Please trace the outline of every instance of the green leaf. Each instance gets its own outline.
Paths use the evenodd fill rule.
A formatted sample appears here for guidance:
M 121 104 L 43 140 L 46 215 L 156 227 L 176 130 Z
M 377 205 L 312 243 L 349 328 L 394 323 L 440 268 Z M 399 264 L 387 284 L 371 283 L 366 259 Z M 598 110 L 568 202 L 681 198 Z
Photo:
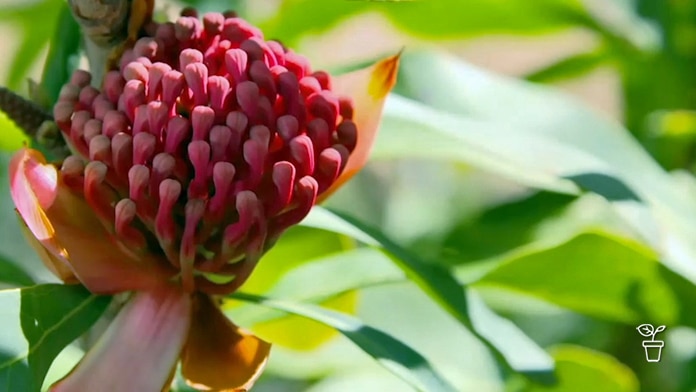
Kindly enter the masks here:
M 660 110 L 651 113 L 645 121 L 648 129 L 646 133 L 646 138 L 652 155 L 665 167 L 669 170 L 677 168 L 691 168 L 693 173 L 694 163 L 694 147 L 696 144 L 696 111 L 690 110 Z
M 404 54 L 400 78 L 407 81 L 398 90 L 411 100 L 395 97 L 387 102 L 382 128 L 372 157 L 395 158 L 426 157 L 464 162 L 533 187 L 573 193 L 578 188 L 597 193 L 614 202 L 614 207 L 641 235 L 644 241 L 660 253 L 660 260 L 670 268 L 696 282 L 696 244 L 692 240 L 696 235 L 696 205 L 626 130 L 616 123 L 606 120 L 559 92 L 537 85 L 492 75 L 449 57 L 426 52 Z M 422 69 L 430 70 L 426 76 Z
M 525 392 L 584 392 L 588 391 L 605 392 L 636 392 L 640 390 L 638 380 L 633 372 L 628 367 L 609 355 L 582 347 L 567 345 L 554 346 L 550 351 L 556 362 L 558 382 L 555 386 L 529 385 L 521 390 Z
M 201 15 L 207 12 L 220 12 L 228 10 L 231 10 L 235 12 L 240 16 L 246 18 L 245 13 L 247 6 L 247 0 L 183 0 L 182 2 L 186 5 L 195 8 Z
M 250 278 L 244 283 L 243 290 L 248 293 L 256 294 L 264 293 L 286 274 L 295 268 L 319 258 L 355 247 L 354 241 L 345 236 L 323 230 L 314 229 L 306 227 L 292 227 L 280 238 L 270 251 L 266 253 Z
M 287 0 L 282 2 L 275 17 L 260 24 L 267 36 L 280 38 L 285 42 L 293 44 L 302 36 L 309 33 L 320 33 L 350 17 L 368 12 L 377 12 L 385 16 L 399 28 L 417 36 L 440 39 L 481 35 L 494 33 L 513 34 L 533 34 L 552 31 L 579 25 L 594 26 L 592 19 L 586 12 L 581 2 L 576 0 L 537 0 L 532 8 L 525 0 L 509 0 L 503 3 L 496 0 L 472 0 L 464 2 L 456 0 L 420 1 L 392 1 L 388 2 L 358 1 L 327 2 L 323 0 Z
M 611 58 L 606 50 L 600 49 L 574 55 L 564 59 L 538 70 L 526 76 L 526 80 L 539 83 L 547 83 L 581 76 L 592 71 L 608 62 Z
M 455 226 L 446 237 L 443 244 L 443 253 L 444 262 L 455 265 L 470 261 L 486 259 L 505 253 L 535 240 L 536 232 L 541 224 L 568 211 L 572 203 L 576 199 L 574 196 L 547 192 L 540 192 L 531 196 L 495 207 L 482 212 L 477 218 L 469 219 Z
M 17 266 L 17 264 L 10 261 L 6 258 L 0 255 L 0 282 L 17 286 L 30 286 L 34 284 L 33 280 L 24 270 Z
M 446 265 L 454 266 L 456 276 L 460 282 L 467 284 L 477 280 L 506 260 L 517 256 L 548 249 L 565 243 L 579 234 L 595 230 L 599 227 L 606 231 L 641 242 L 641 237 L 615 210 L 611 202 L 600 196 L 593 194 L 585 194 L 577 198 L 545 192 L 540 192 L 530 196 L 499 205 L 484 211 L 478 217 L 465 219 L 453 228 L 443 240 L 438 261 Z
M 49 101 L 47 107 L 51 107 L 58 97 L 61 88 L 69 79 L 72 72 L 76 66 L 78 51 L 79 53 L 81 35 L 80 28 L 75 20 L 67 3 L 63 3 L 58 17 L 58 21 L 55 34 L 50 42 L 50 47 L 43 72 L 41 86 Z
M 504 371 L 512 369 L 543 381 L 548 380 L 554 364 L 541 348 L 533 344 L 521 332 L 518 336 L 526 338 L 525 351 L 518 351 L 513 347 L 499 347 L 495 345 L 496 341 L 490 341 L 483 336 L 480 322 L 473 319 L 479 315 L 486 315 L 485 310 L 481 310 L 484 305 L 479 301 L 469 299 L 465 290 L 449 271 L 439 266 L 425 261 L 395 243 L 376 229 L 363 224 L 354 218 L 342 213 L 315 206 L 302 224 L 307 226 L 321 228 L 349 235 L 368 244 L 381 246 L 399 268 L 403 270 L 407 277 L 417 285 L 439 305 L 484 342 L 496 357 Z M 476 301 L 475 305 L 479 311 L 473 314 L 470 308 L 470 301 Z M 504 327 L 509 330 L 516 328 L 511 324 Z
M 696 299 L 696 287 L 658 262 L 655 252 L 634 241 L 601 232 L 585 232 L 558 246 L 534 251 L 524 251 L 509 257 L 472 286 L 478 288 L 503 289 L 534 296 L 581 313 L 609 320 L 621 322 L 631 325 L 648 322 L 659 324 L 696 326 L 696 317 L 689 310 Z
M 370 248 L 360 248 L 318 258 L 297 267 L 287 273 L 272 287 L 263 294 L 268 296 L 297 302 L 316 303 L 339 296 L 352 291 L 372 286 L 405 281 L 402 271 L 395 267 L 388 257 L 381 252 Z M 251 325 L 276 319 L 282 317 L 283 313 L 260 307 L 245 306 L 226 309 L 227 315 L 241 325 Z M 306 283 L 312 281 L 311 286 Z M 242 287 L 243 292 L 248 292 Z
M 307 264 L 313 264 L 313 260 L 354 247 L 354 241 L 347 237 L 331 232 L 303 227 L 293 227 L 287 231 L 268 253 L 264 255 L 262 260 L 255 269 L 254 273 L 241 289 L 249 294 L 260 294 L 264 293 L 286 275 L 292 273 Z M 253 332 L 279 345 L 299 350 L 308 350 L 316 348 L 329 341 L 337 335 L 335 331 L 322 325 L 298 317 L 285 315 L 285 317 L 270 319 L 263 323 L 258 323 L 252 328 Z M 355 293 L 344 292 L 340 298 L 324 298 L 323 306 L 346 313 L 354 313 L 357 300 Z M 302 285 L 306 287 L 306 280 Z M 302 335 L 302 339 L 295 338 Z M 303 333 L 293 334 L 298 331 Z
M 381 331 L 364 324 L 360 320 L 347 315 L 312 305 L 283 301 L 241 293 L 231 294 L 231 298 L 249 302 L 305 317 L 322 323 L 338 330 L 387 369 L 419 390 L 424 391 L 457 391 L 451 385 L 434 370 L 425 358 L 415 351 L 389 335 Z
M 583 167 L 603 170 L 601 163 L 576 149 L 545 137 L 521 132 L 513 125 L 454 115 L 436 110 L 409 99 L 392 94 L 387 102 L 380 132 L 371 157 L 376 160 L 414 158 L 441 160 L 466 164 L 512 179 L 519 183 L 535 188 L 576 195 L 580 189 L 571 181 L 562 176 L 567 173 L 574 173 Z
M 38 58 L 45 46 L 54 35 L 58 15 L 63 2 L 58 0 L 44 0 L 27 4 L 17 5 L 4 9 L 0 17 L 0 22 L 16 23 L 21 30 L 21 45 L 15 56 L 9 71 L 7 82 L 9 88 L 16 91 L 22 88 L 27 72 Z
M 61 350 L 87 330 L 102 314 L 110 302 L 110 298 L 92 295 L 85 288 L 78 286 L 48 284 L 22 289 L 16 289 L 0 291 L 0 318 L 3 323 L 3 333 L 0 337 L 0 382 L 7 390 L 32 392 L 40 389 L 44 378 L 52 362 Z
M 500 316 L 490 309 L 475 289 L 466 288 L 470 316 L 474 329 L 479 337 L 484 339 L 503 356 L 511 368 L 537 382 L 544 384 L 549 384 L 555 381 L 555 376 L 551 372 L 555 366 L 551 358 L 542 349 L 511 321 Z
M 309 260 L 284 274 L 277 283 L 263 293 L 267 296 L 300 302 L 310 303 L 344 313 L 354 314 L 357 309 L 360 288 L 405 281 L 402 272 L 392 264 L 384 254 L 372 249 L 364 248 L 329 254 Z M 262 307 L 248 306 L 230 308 L 226 311 L 227 315 L 241 325 L 249 325 L 253 332 L 268 341 L 296 350 L 306 351 L 315 349 L 327 342 L 335 335 L 336 331 L 312 320 Z M 334 232 L 299 227 L 309 234 L 320 234 L 315 238 L 326 245 L 325 239 L 328 234 L 337 236 Z M 293 244 L 303 246 L 308 249 L 307 245 L 290 240 Z M 317 243 L 312 248 L 322 248 Z M 243 286 L 242 291 L 250 294 Z M 308 285 L 309 280 L 314 283 Z

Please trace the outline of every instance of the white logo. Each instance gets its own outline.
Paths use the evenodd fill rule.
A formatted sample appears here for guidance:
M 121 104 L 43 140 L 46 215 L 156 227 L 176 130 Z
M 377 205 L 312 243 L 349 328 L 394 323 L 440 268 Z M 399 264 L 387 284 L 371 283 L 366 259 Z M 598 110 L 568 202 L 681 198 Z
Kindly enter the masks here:
M 649 324 L 642 324 L 636 328 L 642 336 L 652 338 L 649 340 L 644 340 L 642 344 L 645 350 L 646 358 L 647 362 L 658 362 L 660 361 L 662 349 L 664 345 L 664 341 L 660 340 L 655 340 L 655 336 L 659 333 L 665 330 L 666 326 L 662 325 L 656 328 Z

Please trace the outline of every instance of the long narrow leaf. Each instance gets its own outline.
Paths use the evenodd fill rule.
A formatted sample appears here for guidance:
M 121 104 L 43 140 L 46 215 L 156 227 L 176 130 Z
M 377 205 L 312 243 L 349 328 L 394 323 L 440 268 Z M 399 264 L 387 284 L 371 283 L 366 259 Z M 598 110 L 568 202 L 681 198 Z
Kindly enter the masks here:
M 290 271 L 284 276 L 269 290 L 263 294 L 272 297 L 315 304 L 341 296 L 354 290 L 402 282 L 406 282 L 402 271 L 393 265 L 385 254 L 377 250 L 369 248 L 362 248 L 320 258 L 297 267 Z M 242 325 L 252 325 L 276 319 L 286 314 L 268 308 L 243 306 L 231 308 L 225 311 L 231 318 Z M 312 285 L 307 285 L 307 281 L 312 281 Z M 245 292 L 250 293 L 244 286 Z
M 606 50 L 600 49 L 578 54 L 568 57 L 536 71 L 526 76 L 527 80 L 535 82 L 546 83 L 582 76 L 596 69 L 600 66 L 606 64 L 611 58 Z
M 381 246 L 398 267 L 428 295 L 432 298 L 445 310 L 482 340 L 491 350 L 502 367 L 502 372 L 507 372 L 511 369 L 543 382 L 553 379 L 553 360 L 541 348 L 537 346 L 513 324 L 497 315 L 489 317 L 491 311 L 486 308 L 484 303 L 476 298 L 470 299 L 464 289 L 450 272 L 436 265 L 427 263 L 414 254 L 403 248 L 378 231 L 345 214 L 321 208 L 316 206 L 302 224 L 308 226 L 334 231 L 349 235 L 366 243 Z M 505 323 L 504 328 L 508 331 L 515 331 L 516 336 L 524 340 L 523 344 L 510 348 L 503 341 L 486 338 L 487 334 L 482 332 L 496 323 Z M 485 317 L 485 322 L 473 319 L 478 317 Z M 470 305 L 474 305 L 475 311 L 470 310 Z
M 371 327 L 351 316 L 312 305 L 289 302 L 241 293 L 235 293 L 231 297 L 239 300 L 253 303 L 311 319 L 336 329 L 374 358 L 382 365 L 396 375 L 413 386 L 418 390 L 431 392 L 453 392 L 457 390 L 436 372 L 424 357 L 403 343 L 381 331 Z
M 57 99 L 61 88 L 66 83 L 70 76 L 72 70 L 71 61 L 75 61 L 78 59 L 73 59 L 77 54 L 79 50 L 81 36 L 79 26 L 75 20 L 67 4 L 63 4 L 61 9 L 55 34 L 50 43 L 50 47 L 44 68 L 41 85 L 43 91 L 49 100 L 48 104 L 52 106 Z

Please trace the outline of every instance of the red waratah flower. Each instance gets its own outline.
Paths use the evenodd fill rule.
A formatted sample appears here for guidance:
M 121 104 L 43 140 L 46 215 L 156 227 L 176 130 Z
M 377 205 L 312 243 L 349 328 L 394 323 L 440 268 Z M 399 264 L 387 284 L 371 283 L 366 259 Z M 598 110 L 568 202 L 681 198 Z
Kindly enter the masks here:
M 328 195 L 363 167 L 374 139 L 385 97 L 395 82 L 398 57 L 386 59 L 366 69 L 332 79 L 326 72 L 312 72 L 307 60 L 274 41 L 264 41 L 261 31 L 239 18 L 215 13 L 203 17 L 183 16 L 176 22 L 150 26 L 149 33 L 123 54 L 119 69 L 107 73 L 100 91 L 90 86 L 90 74 L 78 70 L 63 89 L 53 114 L 74 154 L 60 164 L 49 164 L 37 150 L 24 149 L 16 154 L 10 164 L 11 194 L 30 238 L 46 264 L 64 282 L 80 282 L 95 294 L 135 292 L 97 343 L 70 374 L 51 388 L 56 391 L 166 391 L 179 358 L 183 375 L 191 386 L 203 390 L 239 391 L 250 388 L 267 360 L 270 344 L 238 328 L 221 313 L 215 296 L 231 293 L 240 287 L 261 257 L 288 227 L 302 220 L 313 205 Z

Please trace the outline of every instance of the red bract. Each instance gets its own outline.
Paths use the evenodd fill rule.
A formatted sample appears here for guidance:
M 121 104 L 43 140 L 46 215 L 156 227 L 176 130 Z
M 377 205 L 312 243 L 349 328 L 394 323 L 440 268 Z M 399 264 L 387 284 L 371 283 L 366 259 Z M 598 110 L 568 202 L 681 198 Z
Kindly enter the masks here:
M 266 361 L 271 345 L 237 328 L 220 311 L 214 296 L 233 292 L 243 284 L 262 256 L 287 228 L 303 220 L 313 205 L 330 194 L 364 165 L 375 136 L 384 99 L 394 83 L 398 57 L 388 58 L 372 67 L 333 79 L 325 72 L 312 72 L 307 60 L 273 41 L 265 41 L 260 31 L 240 18 L 209 13 L 201 20 L 187 15 L 176 22 L 152 26 L 150 37 L 142 38 L 121 57 L 120 69 L 107 73 L 101 91 L 91 86 L 88 72 L 77 71 L 62 91 L 53 115 L 74 153 L 59 165 L 48 164 L 38 151 L 25 149 L 16 154 L 10 165 L 12 197 L 35 246 L 50 269 L 66 282 L 79 281 L 96 294 L 136 291 L 100 341 L 69 376 L 52 388 L 56 391 L 160 391 L 168 384 L 178 358 L 182 359 L 182 373 L 191 386 L 204 390 L 246 390 L 252 385 Z

